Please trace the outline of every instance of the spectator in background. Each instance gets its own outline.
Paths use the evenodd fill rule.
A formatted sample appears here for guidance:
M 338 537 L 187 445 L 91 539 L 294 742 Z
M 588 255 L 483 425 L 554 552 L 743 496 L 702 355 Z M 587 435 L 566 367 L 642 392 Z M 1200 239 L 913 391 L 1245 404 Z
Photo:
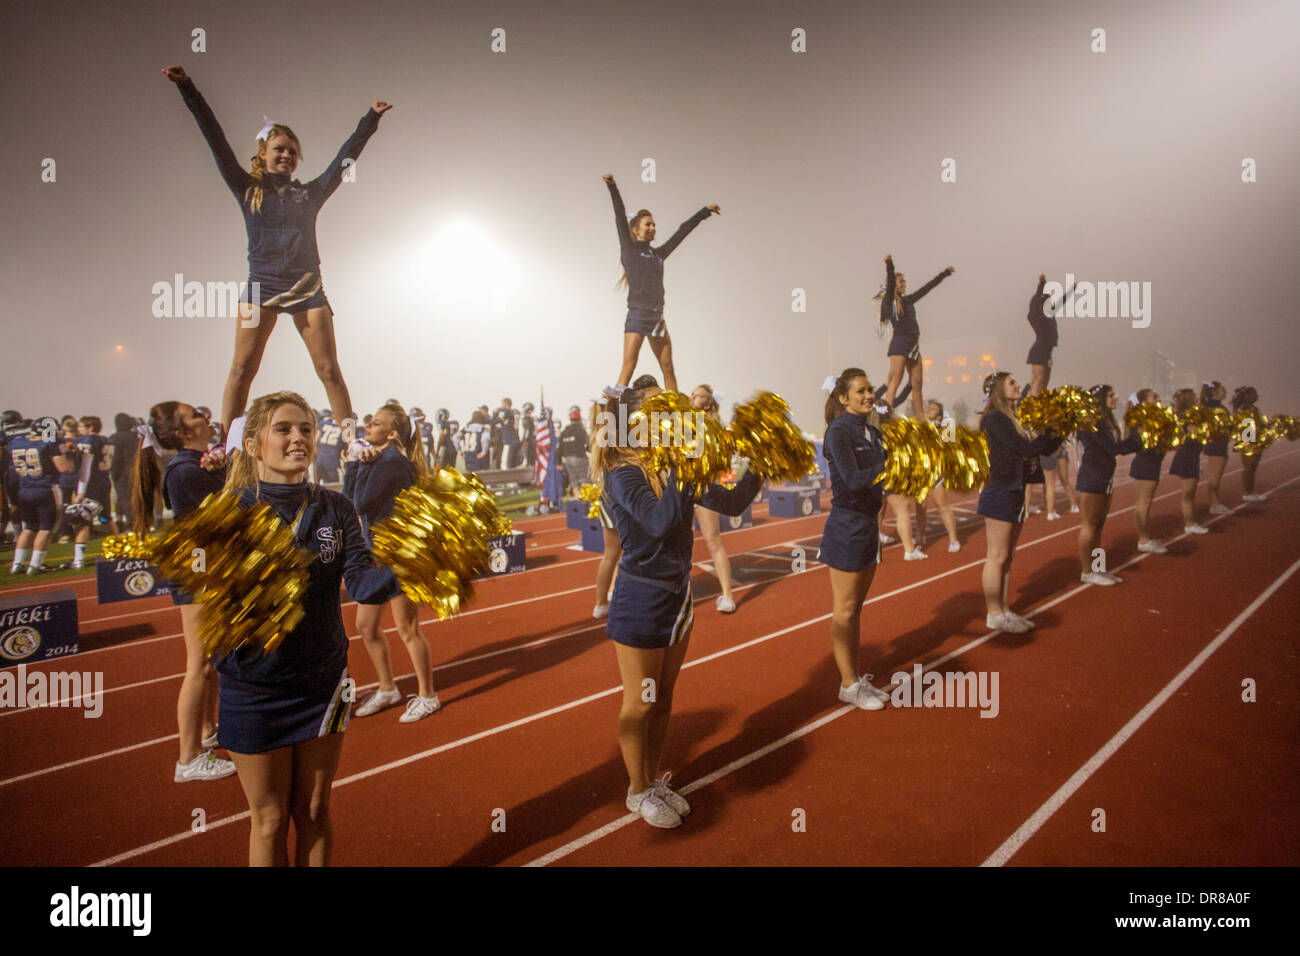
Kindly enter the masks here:
M 535 466 L 536 458 L 536 421 L 534 417 L 535 406 L 531 403 L 526 403 L 522 406 L 523 420 L 523 437 L 522 441 L 524 460 L 524 464 L 531 468 Z
M 470 422 L 461 433 L 460 448 L 464 455 L 466 471 L 471 473 L 485 470 L 489 467 L 491 431 L 484 408 L 480 407 L 473 412 Z
M 445 409 L 438 409 L 436 415 L 437 436 L 435 450 L 435 464 L 440 467 L 455 467 L 457 454 L 452 427 L 453 422 L 449 418 L 449 412 Z
M 583 424 L 580 406 L 574 405 L 569 408 L 569 423 L 560 435 L 560 453 L 568 483 L 568 493 L 575 494 L 579 486 L 589 482 L 589 463 L 587 458 L 589 437 Z
M 67 414 L 61 420 L 62 434 L 58 440 L 59 454 L 72 464 L 71 470 L 59 473 L 57 480 L 58 496 L 55 524 L 51 539 L 57 543 L 71 542 L 72 538 L 72 530 L 62 508 L 72 503 L 76 490 L 81 462 L 80 450 L 78 446 L 79 430 L 77 418 Z
M 521 445 L 518 420 L 519 412 L 513 409 L 512 400 L 507 397 L 502 399 L 502 406 L 497 413 L 501 431 L 501 442 L 506 451 L 505 460 L 505 468 L 518 468 L 521 456 Z
M 332 413 L 325 409 L 321 409 L 318 414 L 316 455 L 315 460 L 315 479 L 317 484 L 325 483 L 334 484 L 340 481 L 339 471 L 343 444 L 341 427 L 333 420 Z
M 114 450 L 111 458 L 110 477 L 114 500 L 113 515 L 119 527 L 130 528 L 132 524 L 130 509 L 131 499 L 131 476 L 138 444 L 134 421 L 126 412 L 118 412 L 114 420 L 115 431 L 108 439 Z
M 501 466 L 503 447 L 502 432 L 501 409 L 499 409 L 487 418 L 489 432 L 490 468 L 500 470 Z M 483 406 L 484 415 L 488 415 L 487 406 Z

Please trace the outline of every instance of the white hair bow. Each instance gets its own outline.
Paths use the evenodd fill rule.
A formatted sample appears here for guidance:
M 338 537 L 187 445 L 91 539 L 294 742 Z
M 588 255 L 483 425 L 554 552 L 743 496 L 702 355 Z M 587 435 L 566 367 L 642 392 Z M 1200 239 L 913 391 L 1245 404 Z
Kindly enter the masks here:
M 618 400 L 628 389 L 628 386 L 620 384 L 605 386 L 602 390 L 602 396 L 606 399 Z
M 1141 404 L 1141 403 L 1136 392 L 1131 393 L 1128 400 L 1131 405 L 1136 406 Z
M 256 141 L 263 141 L 267 139 L 272 128 L 276 125 L 278 125 L 275 121 L 271 121 L 264 113 L 264 120 L 265 124 L 256 136 Z
M 136 426 L 135 431 L 143 441 L 143 448 L 152 449 L 157 456 L 162 457 L 162 449 L 158 441 L 155 433 L 151 426 L 147 424 Z
M 711 394 L 713 402 L 720 408 L 722 404 L 722 397 L 718 391 L 712 391 Z
M 888 404 L 881 402 L 883 403 L 876 403 L 873 407 L 878 414 L 887 415 L 890 410 Z
M 826 377 L 821 386 L 821 390 L 824 390 L 828 392 L 833 392 L 838 382 L 838 376 L 831 375 Z
M 227 454 L 231 454 L 235 451 L 243 451 L 242 443 L 245 420 L 245 416 L 238 416 L 230 424 L 227 435 L 226 444 Z

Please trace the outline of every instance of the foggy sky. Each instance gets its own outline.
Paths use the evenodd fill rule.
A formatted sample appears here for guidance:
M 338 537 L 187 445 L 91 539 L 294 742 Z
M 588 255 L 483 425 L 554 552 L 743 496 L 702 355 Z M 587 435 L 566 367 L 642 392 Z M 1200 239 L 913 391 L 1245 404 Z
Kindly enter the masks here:
M 630 211 L 651 209 L 663 241 L 702 204 L 721 205 L 665 263 L 666 311 L 681 386 L 710 382 L 730 405 L 762 386 L 785 395 L 803 426 L 821 431 L 822 378 L 854 364 L 884 382 L 886 341 L 875 337 L 875 294 L 889 252 L 914 290 L 949 264 L 957 272 L 918 305 L 922 354 L 935 357 L 950 340 L 976 340 L 1024 382 L 1032 334 L 1024 318 L 1038 276 L 1152 283 L 1151 326 L 1136 330 L 1125 318 L 1062 320 L 1052 384 L 1112 382 L 1123 395 L 1143 385 L 1148 355 L 1160 349 L 1178 364 L 1177 378 L 1256 384 L 1264 412 L 1300 413 L 1296 279 L 1299 212 L 1296 56 L 1300 5 L 1286 2 L 656 3 L 295 3 L 39 3 L 9 11 L 3 39 L 4 358 L 0 405 L 36 414 L 144 414 L 151 403 L 173 398 L 219 409 L 236 320 L 152 317 L 155 282 L 244 280 L 247 248 L 242 219 L 188 110 L 160 67 L 185 65 L 244 160 L 266 115 L 295 127 L 305 151 L 296 178 L 316 177 L 376 97 L 395 104 L 317 223 L 325 290 L 334 309 L 341 364 L 359 414 L 392 397 L 464 420 L 476 404 L 536 400 L 540 385 L 559 414 L 617 378 L 626 309 L 611 208 L 601 174 L 614 173 Z M 281 317 L 251 394 L 293 387 L 319 407 L 326 399 L 290 319 Z M 978 404 L 978 384 L 959 390 L 932 377 L 926 395 Z M 507 53 L 489 51 L 492 28 L 507 30 Z M 1107 53 L 1090 52 L 1092 28 L 1106 29 Z M 956 159 L 957 183 L 940 182 L 940 161 Z M 807 53 L 790 52 L 793 28 L 807 30 Z M 656 160 L 657 182 L 640 182 L 642 158 Z M 1256 160 L 1258 182 L 1241 182 L 1242 158 Z M 791 313 L 792 289 L 806 290 L 807 313 Z M 206 30 L 207 52 L 190 51 L 193 28 Z M 39 178 L 45 157 L 57 161 L 56 183 Z M 637 372 L 659 370 L 646 347 Z

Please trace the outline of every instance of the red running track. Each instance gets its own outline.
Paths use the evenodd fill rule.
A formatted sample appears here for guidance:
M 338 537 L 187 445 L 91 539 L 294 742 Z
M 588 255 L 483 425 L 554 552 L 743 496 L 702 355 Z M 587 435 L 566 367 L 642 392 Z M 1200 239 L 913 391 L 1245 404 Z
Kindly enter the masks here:
M 351 722 L 332 801 L 338 864 L 949 864 L 1294 864 L 1300 859 L 1293 765 L 1299 675 L 1290 622 L 1300 607 L 1300 452 L 1275 448 L 1261 462 L 1258 485 L 1270 498 L 1212 522 L 1210 535 L 1182 537 L 1175 480 L 1163 481 L 1152 514 L 1153 532 L 1169 543 L 1169 555 L 1137 554 L 1131 482 L 1118 485 L 1102 544 L 1125 583 L 1106 589 L 1078 585 L 1075 515 L 1051 524 L 1034 515 L 1025 527 L 1012 576 L 1015 606 L 1040 624 L 1030 635 L 989 635 L 979 590 L 983 525 L 961 511 L 963 551 L 950 556 L 939 539 L 926 562 L 905 563 L 889 548 L 863 615 L 864 660 L 880 685 L 913 666 L 998 675 L 998 716 L 982 719 L 977 708 L 896 708 L 870 714 L 839 705 L 828 643 L 829 584 L 813 559 L 824 516 L 772 520 L 757 506 L 754 528 L 725 534 L 738 587 L 738 613 L 723 617 L 712 608 L 717 584 L 707 570 L 696 573 L 697 621 L 675 702 L 665 764 L 695 810 L 677 831 L 653 831 L 621 806 L 626 783 L 614 736 L 618 673 L 600 622 L 590 619 L 595 561 L 562 545 L 577 538 L 554 517 L 516 523 L 530 534 L 530 571 L 483 582 L 469 614 L 428 626 L 444 711 L 415 725 L 398 724 L 399 709 Z M 88 721 L 77 706 L 0 712 L 0 815 L 9 864 L 241 865 L 247 858 L 248 821 L 237 779 L 181 786 L 170 781 L 175 752 L 174 705 L 184 658 L 177 613 L 167 600 L 98 607 L 91 579 L 76 581 L 87 651 L 69 660 L 104 674 L 103 717 Z M 354 642 L 350 666 L 363 686 L 375 679 L 364 650 Z M 1235 462 L 1224 479 L 1229 501 L 1241 492 Z M 793 545 L 806 549 L 807 571 L 791 571 Z M 1257 701 L 1241 700 L 1246 679 L 1254 680 Z M 407 662 L 399 641 L 392 642 L 395 667 Z M 198 810 L 206 831 L 191 830 Z

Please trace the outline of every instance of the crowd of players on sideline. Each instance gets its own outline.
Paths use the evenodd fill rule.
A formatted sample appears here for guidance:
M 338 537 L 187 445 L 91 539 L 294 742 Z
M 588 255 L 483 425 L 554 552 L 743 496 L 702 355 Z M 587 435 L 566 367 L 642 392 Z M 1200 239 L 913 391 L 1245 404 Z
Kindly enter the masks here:
M 61 466 L 51 491 L 57 514 L 52 541 L 85 540 L 92 528 L 115 534 L 131 529 L 131 472 L 140 444 L 144 420 L 121 411 L 114 417 L 114 432 L 104 436 L 100 417 L 64 415 L 55 427 L 52 419 L 31 419 L 12 409 L 0 416 L 0 540 L 8 544 L 17 539 L 19 478 L 24 465 L 10 448 L 13 441 L 39 430 L 48 440 L 51 430 Z M 492 412 L 486 404 L 475 409 L 464 427 L 441 408 L 430 423 L 418 407 L 409 409 L 413 421 L 419 424 L 429 466 L 451 466 L 470 473 L 535 467 L 538 421 L 550 421 L 551 409 L 543 408 L 540 416 L 531 402 L 516 410 L 508 397 Z M 589 478 L 588 435 L 579 406 L 571 406 L 566 426 L 559 432 L 557 451 L 565 493 L 572 493 Z M 319 483 L 334 485 L 342 480 L 346 454 L 342 430 L 326 408 L 319 413 L 314 479 Z M 225 441 L 223 424 L 214 422 L 213 446 Z M 199 407 L 199 414 L 210 415 L 208 408 Z

